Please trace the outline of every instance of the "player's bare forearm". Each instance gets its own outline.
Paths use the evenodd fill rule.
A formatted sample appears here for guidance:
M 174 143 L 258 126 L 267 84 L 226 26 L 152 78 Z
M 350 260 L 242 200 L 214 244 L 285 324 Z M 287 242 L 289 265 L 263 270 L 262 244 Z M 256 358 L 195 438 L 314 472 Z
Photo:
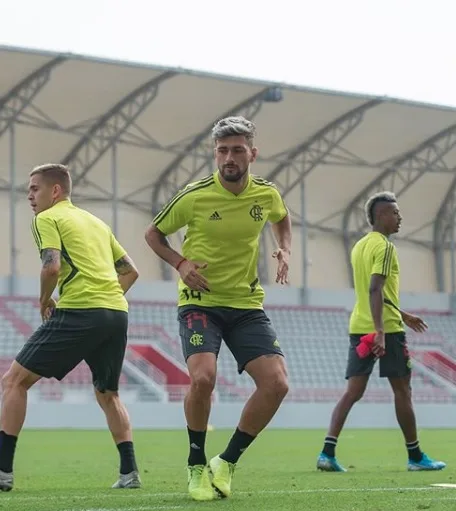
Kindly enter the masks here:
M 375 329 L 378 332 L 382 332 L 384 327 L 383 322 L 383 307 L 384 303 L 383 288 L 385 280 L 385 276 L 375 274 L 371 276 L 370 289 L 369 287 L 370 306 L 371 312 L 374 323 Z
M 375 329 L 378 332 L 383 331 L 383 294 L 382 290 L 377 290 L 370 293 L 370 303 L 371 313 L 373 318 Z
M 280 249 L 288 252 L 289 253 L 291 252 L 292 230 L 290 215 L 287 215 L 280 221 L 272 225 L 273 232 L 277 242 Z
M 170 245 L 165 235 L 157 228 L 152 224 L 146 231 L 145 238 L 150 248 L 154 251 L 156 255 L 175 268 L 183 260 L 183 256 L 174 250 Z
M 118 275 L 118 280 L 121 287 L 125 295 L 139 277 L 139 273 L 132 259 L 126 254 L 115 262 L 115 268 Z
M 410 313 L 407 312 L 401 309 L 398 309 L 399 313 L 401 314 L 401 318 L 404 320 L 406 317 L 410 316 Z
M 60 258 L 61 256 L 60 250 L 54 249 L 43 249 L 41 255 L 42 263 L 42 267 L 40 275 L 40 304 L 45 305 L 48 303 L 57 285 L 61 262 Z

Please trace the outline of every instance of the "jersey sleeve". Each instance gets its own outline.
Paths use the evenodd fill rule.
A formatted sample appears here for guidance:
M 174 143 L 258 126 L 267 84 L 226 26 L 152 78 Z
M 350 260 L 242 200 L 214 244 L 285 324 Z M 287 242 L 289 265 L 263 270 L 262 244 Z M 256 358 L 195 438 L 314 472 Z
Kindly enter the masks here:
M 176 232 L 190 222 L 193 210 L 194 193 L 189 193 L 192 188 L 185 188 L 173 197 L 154 218 L 153 223 L 164 235 L 169 235 Z
M 390 242 L 386 240 L 377 241 L 373 247 L 373 262 L 371 274 L 378 274 L 386 277 L 390 275 L 391 273 L 393 257 L 395 249 L 394 245 Z
M 36 215 L 32 221 L 32 232 L 40 254 L 45 249 L 54 249 L 61 250 L 62 247 L 60 235 L 55 220 L 47 216 Z
M 271 187 L 272 193 L 272 201 L 271 210 L 269 214 L 268 219 L 271 223 L 275 223 L 279 222 L 288 215 L 288 210 L 283 199 L 278 190 L 275 186 Z
M 127 252 L 126 251 L 118 241 L 112 232 L 110 234 L 110 241 L 113 257 L 114 262 L 116 262 L 127 254 Z

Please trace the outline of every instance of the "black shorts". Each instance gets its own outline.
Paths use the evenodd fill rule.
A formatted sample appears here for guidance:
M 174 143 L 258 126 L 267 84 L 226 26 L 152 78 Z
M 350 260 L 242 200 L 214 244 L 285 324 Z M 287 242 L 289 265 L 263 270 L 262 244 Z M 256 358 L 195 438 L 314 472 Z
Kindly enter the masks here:
M 178 307 L 178 317 L 180 328 L 180 334 L 185 361 L 190 356 L 196 353 L 210 352 L 218 356 L 223 339 L 236 360 L 239 374 L 242 373 L 247 363 L 263 355 L 276 354 L 283 356 L 275 330 L 270 320 L 262 309 L 238 309 L 226 307 L 205 307 L 190 305 Z
M 385 355 L 379 358 L 379 365 L 380 377 L 386 377 L 390 378 L 403 377 L 410 375 L 411 371 L 411 361 L 407 345 L 405 332 L 399 332 L 397 333 L 389 333 L 385 334 Z M 372 373 L 377 358 L 372 354 L 362 360 L 357 353 L 356 348 L 362 335 L 357 335 L 351 334 L 346 375 L 346 379 L 354 376 L 369 375 Z
M 117 391 L 127 343 L 128 313 L 122 311 L 106 309 L 56 309 L 49 320 L 44 322 L 32 335 L 16 357 L 16 361 L 22 366 L 32 372 L 46 378 L 54 378 L 61 380 L 83 360 L 87 363 L 92 373 L 94 386 L 99 392 L 110 391 Z

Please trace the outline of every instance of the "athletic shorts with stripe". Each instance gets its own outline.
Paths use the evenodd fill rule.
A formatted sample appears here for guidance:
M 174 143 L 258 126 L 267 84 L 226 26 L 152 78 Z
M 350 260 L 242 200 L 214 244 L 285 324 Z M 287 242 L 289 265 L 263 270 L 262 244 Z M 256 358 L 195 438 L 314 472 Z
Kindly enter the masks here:
M 178 307 L 178 317 L 183 353 L 186 361 L 192 354 L 210 352 L 218 356 L 223 339 L 233 355 L 238 365 L 238 373 L 242 373 L 247 363 L 263 355 L 276 354 L 283 356 L 276 332 L 270 320 L 262 309 L 238 309 L 226 307 L 205 307 L 190 305 Z
M 81 362 L 85 360 L 92 373 L 93 384 L 98 391 L 117 391 L 127 344 L 128 314 L 124 311 L 105 309 L 99 309 L 56 309 L 49 320 L 45 321 L 32 335 L 16 357 L 16 361 L 22 366 L 32 372 L 46 378 L 55 378 L 60 381 Z
M 409 376 L 411 372 L 411 361 L 406 340 L 406 334 L 403 332 L 391 333 L 385 334 L 385 355 L 379 358 L 379 377 L 397 378 Z M 346 379 L 355 376 L 371 375 L 377 359 L 372 354 L 365 358 L 360 358 L 356 350 L 357 347 L 363 334 L 357 335 L 350 335 L 350 343 L 346 373 Z

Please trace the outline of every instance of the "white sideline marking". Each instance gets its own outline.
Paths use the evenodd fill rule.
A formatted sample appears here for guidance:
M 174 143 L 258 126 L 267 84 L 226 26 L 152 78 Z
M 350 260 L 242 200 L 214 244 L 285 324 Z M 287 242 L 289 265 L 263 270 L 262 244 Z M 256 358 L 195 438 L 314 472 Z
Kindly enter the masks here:
M 436 487 L 427 486 L 425 487 L 385 487 L 363 488 L 331 488 L 309 489 L 284 490 L 244 491 L 234 491 L 235 495 L 284 495 L 322 493 L 348 493 L 371 492 L 419 492 L 428 491 L 437 493 L 440 489 Z M 69 494 L 65 495 L 41 496 L 4 496 L 0 495 L 0 502 L 5 501 L 55 501 L 67 499 L 80 500 L 92 500 L 96 498 L 100 498 L 104 499 L 111 498 L 129 499 L 133 497 L 131 493 L 125 493 L 123 497 L 117 492 L 108 494 L 86 495 L 77 495 Z M 144 493 L 139 491 L 134 494 L 135 498 L 150 498 L 181 497 L 188 496 L 187 492 Z M 84 511 L 101 511 L 105 508 L 100 508 L 100 510 L 96 509 L 86 510 Z M 154 508 L 143 508 L 146 509 L 161 509 L 159 506 Z M 173 507 L 164 507 L 163 509 L 173 509 Z
M 451 501 L 456 501 L 456 497 L 446 497 L 437 496 L 433 497 L 420 497 L 420 501 L 432 502 Z M 400 497 L 397 499 L 401 501 L 416 502 L 416 498 L 410 497 Z
M 431 484 L 431 486 L 445 488 L 456 488 L 456 484 L 446 483 L 433 483 L 435 484 Z
M 291 490 L 269 490 L 256 492 L 242 491 L 236 493 L 245 494 L 281 494 L 324 493 L 341 493 L 345 492 L 349 493 L 366 492 L 385 492 L 426 491 L 433 490 L 433 488 L 427 487 L 379 487 L 375 488 L 329 488 L 313 489 Z
M 146 511 L 165 510 L 169 510 L 182 509 L 182 506 L 142 506 L 140 507 L 134 507 L 122 508 L 120 511 Z M 80 508 L 75 508 L 73 509 L 62 510 L 65 511 L 119 511 L 119 509 L 120 508 L 93 508 L 81 510 Z

